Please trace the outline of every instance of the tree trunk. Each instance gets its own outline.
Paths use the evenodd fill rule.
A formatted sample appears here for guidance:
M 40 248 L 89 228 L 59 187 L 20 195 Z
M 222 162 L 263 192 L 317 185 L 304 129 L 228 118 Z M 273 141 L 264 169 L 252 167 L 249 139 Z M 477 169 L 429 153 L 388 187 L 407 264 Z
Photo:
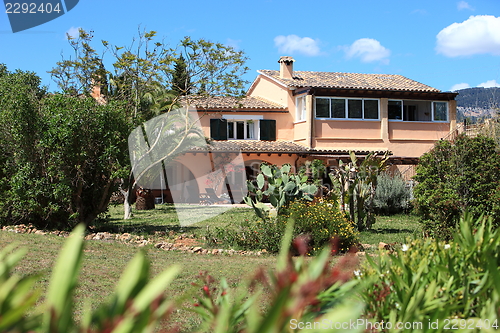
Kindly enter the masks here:
M 132 206 L 130 202 L 131 198 L 130 198 L 132 190 L 131 192 L 130 184 L 128 189 L 127 187 L 127 190 L 123 190 L 120 185 L 120 187 L 119 189 L 121 193 L 124 197 L 124 215 L 123 219 L 125 220 L 133 218 L 132 217 Z

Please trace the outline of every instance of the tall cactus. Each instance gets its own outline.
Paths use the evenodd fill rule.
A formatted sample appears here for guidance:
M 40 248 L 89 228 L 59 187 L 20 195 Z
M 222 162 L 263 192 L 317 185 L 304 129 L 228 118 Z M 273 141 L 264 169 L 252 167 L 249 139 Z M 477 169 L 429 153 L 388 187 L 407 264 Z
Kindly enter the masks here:
M 262 202 L 265 196 L 269 201 L 276 211 L 276 214 L 279 214 L 282 208 L 287 206 L 292 201 L 298 199 L 304 199 L 312 201 L 313 198 L 318 189 L 316 185 L 308 183 L 308 176 L 300 176 L 291 172 L 291 164 L 284 164 L 281 168 L 275 165 L 261 164 L 260 168 L 261 172 L 257 177 L 255 182 L 248 181 L 247 184 L 250 195 L 244 198 L 246 204 L 253 207 L 258 217 L 263 218 L 267 218 L 269 213 L 270 208 Z

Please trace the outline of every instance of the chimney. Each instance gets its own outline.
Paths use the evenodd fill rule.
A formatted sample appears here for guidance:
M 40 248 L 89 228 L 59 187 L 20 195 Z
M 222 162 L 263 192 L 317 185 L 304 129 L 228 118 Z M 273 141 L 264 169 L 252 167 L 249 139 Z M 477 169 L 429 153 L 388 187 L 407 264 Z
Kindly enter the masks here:
M 293 77 L 293 62 L 295 61 L 292 57 L 288 56 L 281 56 L 278 62 L 280 63 L 280 78 L 285 79 L 292 79 Z

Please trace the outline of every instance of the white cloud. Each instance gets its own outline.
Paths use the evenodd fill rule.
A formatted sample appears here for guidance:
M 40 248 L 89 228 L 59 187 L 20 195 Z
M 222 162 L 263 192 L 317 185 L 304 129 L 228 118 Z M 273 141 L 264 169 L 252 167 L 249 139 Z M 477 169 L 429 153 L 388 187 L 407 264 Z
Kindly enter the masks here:
M 243 41 L 239 40 L 236 40 L 228 38 L 226 44 L 227 46 L 231 47 L 236 50 L 240 50 L 240 43 Z
M 452 91 L 456 91 L 458 90 L 470 88 L 470 85 L 467 83 L 460 83 L 453 85 L 451 89 L 449 90 Z
M 68 35 L 73 38 L 77 38 L 79 35 L 79 29 L 80 31 L 81 27 L 71 27 L 68 31 L 67 29 L 65 36 L 69 36 Z
M 475 9 L 469 5 L 466 1 L 461 1 L 457 3 L 457 9 L 459 10 L 463 10 L 465 9 L 474 11 Z
M 485 54 L 500 55 L 500 17 L 488 15 L 473 16 L 461 23 L 454 23 L 440 31 L 436 37 L 437 41 L 436 51 L 448 57 L 467 56 L 478 54 Z
M 320 54 L 319 40 L 315 40 L 309 37 L 300 37 L 296 35 L 290 35 L 286 36 L 280 35 L 274 38 L 274 42 L 280 53 L 287 53 L 291 54 L 296 53 L 300 53 L 309 56 L 316 56 Z
M 500 83 L 497 83 L 496 80 L 489 80 L 485 82 L 478 85 L 478 87 L 490 88 L 493 87 L 500 87 Z
M 381 45 L 379 41 L 369 38 L 364 38 L 356 40 L 352 45 L 345 48 L 346 56 L 348 58 L 360 58 L 362 62 L 368 63 L 371 62 L 379 61 L 385 64 L 389 63 L 390 50 Z

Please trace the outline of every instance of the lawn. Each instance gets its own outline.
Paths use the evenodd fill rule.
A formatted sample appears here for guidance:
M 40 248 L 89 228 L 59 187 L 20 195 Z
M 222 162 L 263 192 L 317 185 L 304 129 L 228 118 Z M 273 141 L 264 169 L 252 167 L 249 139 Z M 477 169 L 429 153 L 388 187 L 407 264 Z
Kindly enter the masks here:
M 205 255 L 174 251 L 164 251 L 151 245 L 143 248 L 150 259 L 153 276 L 174 263 L 180 264 L 183 270 L 171 286 L 169 292 L 173 297 L 178 296 L 191 288 L 191 283 L 196 281 L 196 276 L 203 271 L 207 271 L 218 280 L 225 276 L 231 287 L 236 287 L 250 277 L 260 267 L 273 268 L 277 257 L 270 255 L 257 256 L 221 255 Z M 87 301 L 93 308 L 108 298 L 127 263 L 139 249 L 135 246 L 111 241 L 86 241 L 84 259 L 78 287 L 76 293 L 77 307 L 74 311 L 78 317 Z M 133 219 L 125 221 L 121 219 L 122 206 L 111 207 L 109 223 L 98 225 L 100 231 L 123 232 L 149 236 L 159 231 L 175 236 L 182 233 L 195 234 L 199 239 L 205 234 L 207 227 L 236 225 L 238 221 L 253 217 L 253 210 L 249 208 L 236 208 L 208 220 L 185 227 L 179 227 L 173 206 L 159 204 L 154 211 L 134 211 Z M 28 253 L 17 268 L 20 274 L 41 273 L 38 283 L 39 288 L 46 290 L 52 266 L 65 239 L 54 235 L 19 234 L 5 231 L 0 233 L 0 249 L 13 241 L 20 246 L 28 249 Z M 403 242 L 406 237 L 419 234 L 419 226 L 416 217 L 401 215 L 390 217 L 378 217 L 373 230 L 361 233 L 360 238 L 362 244 L 372 244 L 374 250 L 380 241 L 387 243 Z M 183 308 L 175 314 L 174 321 L 181 323 L 187 333 L 198 325 L 198 318 Z

